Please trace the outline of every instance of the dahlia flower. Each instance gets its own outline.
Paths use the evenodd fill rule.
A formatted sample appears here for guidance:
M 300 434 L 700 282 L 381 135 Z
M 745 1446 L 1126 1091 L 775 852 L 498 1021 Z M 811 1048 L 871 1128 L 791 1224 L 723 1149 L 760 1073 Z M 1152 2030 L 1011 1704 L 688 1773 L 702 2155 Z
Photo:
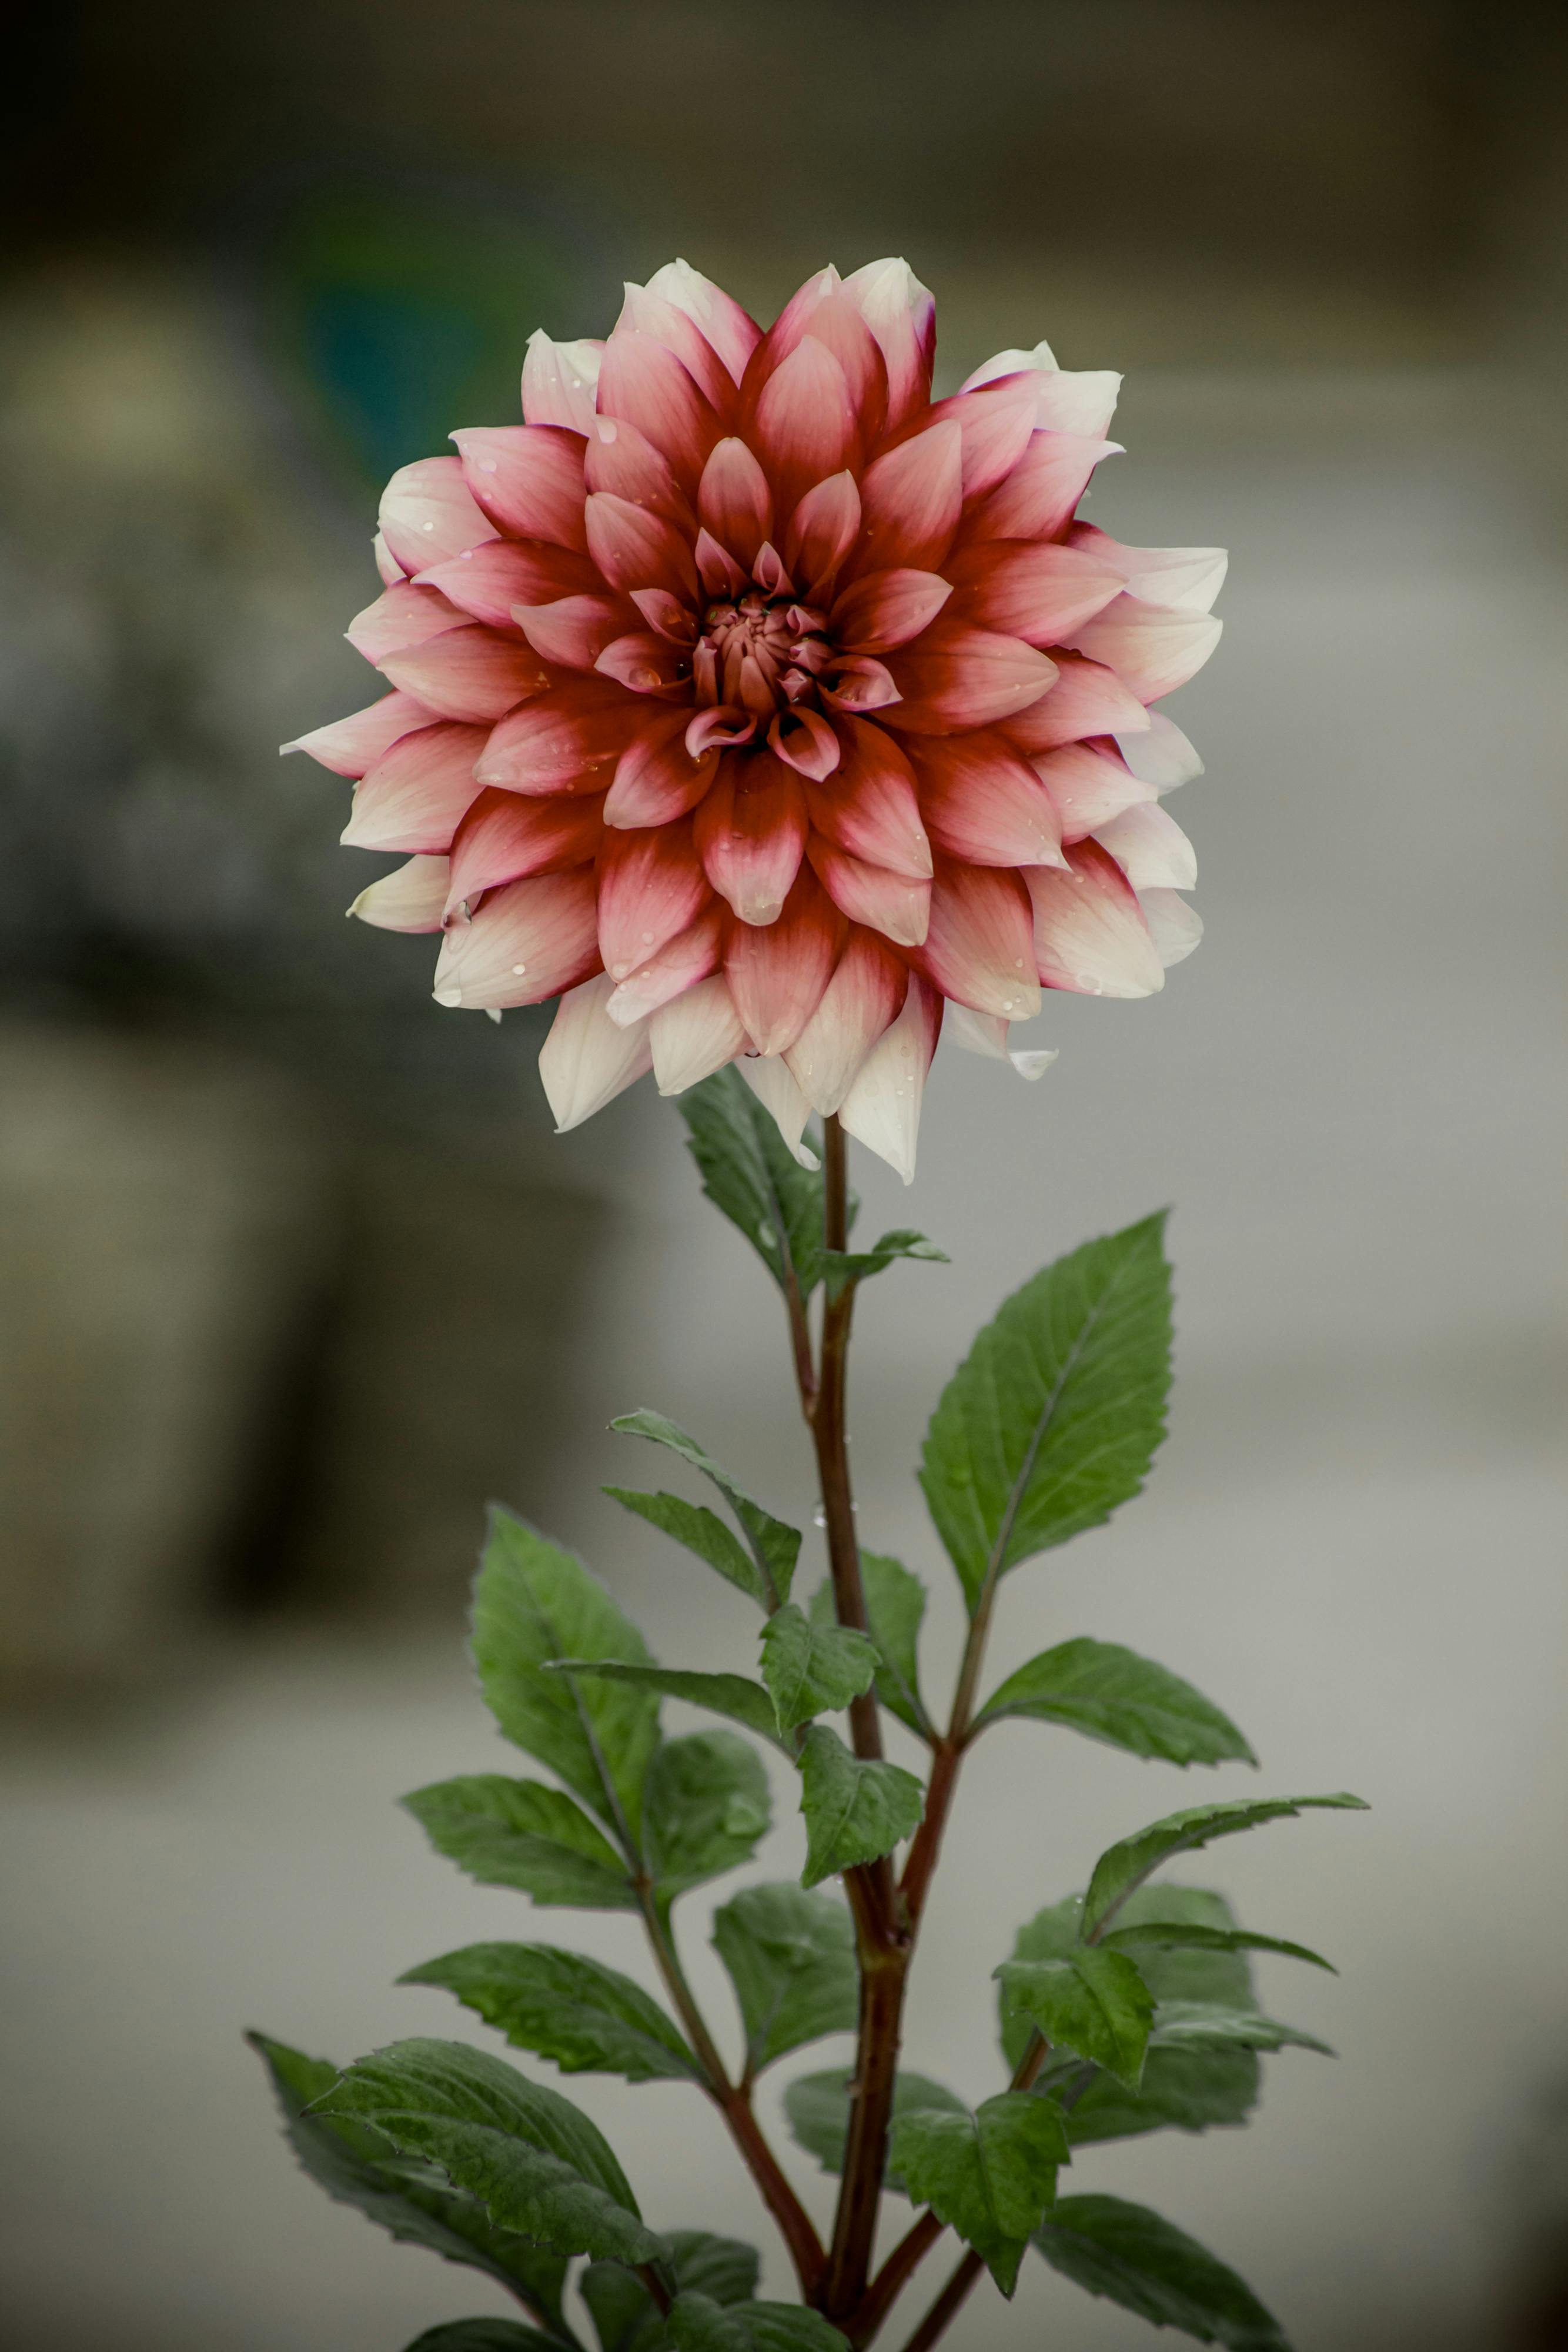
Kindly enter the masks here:
M 1108 440 L 1119 376 L 1060 371 L 1047 346 L 1002 352 L 933 404 L 934 301 L 901 259 L 811 278 L 765 333 L 729 296 L 679 260 L 632 287 L 608 341 L 528 341 L 519 425 L 457 430 L 455 453 L 404 466 L 386 487 L 375 548 L 383 590 L 347 633 L 392 689 L 366 709 L 291 744 L 357 782 L 345 843 L 412 855 L 350 909 L 376 926 L 440 934 L 436 1003 L 491 1012 L 559 998 L 539 1068 L 559 1129 L 576 1126 L 648 1070 L 670 1095 L 736 1059 L 797 1151 L 809 1112 L 830 1113 L 909 1180 L 923 1085 L 945 1020 L 956 1041 L 1036 1076 L 1053 1055 L 1014 1045 L 1048 988 L 1123 998 L 1148 995 L 1198 940 L 1193 852 L 1159 795 L 1201 772 L 1187 739 L 1155 706 L 1213 650 L 1222 551 L 1126 547 L 1075 515 Z

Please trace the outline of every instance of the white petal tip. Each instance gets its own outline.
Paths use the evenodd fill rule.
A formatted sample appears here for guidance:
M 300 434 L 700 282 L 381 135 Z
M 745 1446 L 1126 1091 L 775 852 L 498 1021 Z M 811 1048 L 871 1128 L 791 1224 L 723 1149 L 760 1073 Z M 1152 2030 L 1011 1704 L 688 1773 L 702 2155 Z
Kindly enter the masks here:
M 444 1009 L 460 1009 L 463 1003 L 462 991 L 455 988 L 444 988 L 433 991 L 434 1001 Z

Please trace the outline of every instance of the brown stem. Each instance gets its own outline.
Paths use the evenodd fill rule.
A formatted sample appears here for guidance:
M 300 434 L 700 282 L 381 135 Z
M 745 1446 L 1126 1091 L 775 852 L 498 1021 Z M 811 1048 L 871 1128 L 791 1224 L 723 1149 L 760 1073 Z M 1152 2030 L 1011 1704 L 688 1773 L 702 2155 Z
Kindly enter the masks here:
M 662 2315 L 668 2315 L 673 2299 L 653 2263 L 638 2265 L 637 2273 Z
M 966 2253 L 905 2347 L 904 2352 L 930 2352 L 963 2305 L 983 2269 L 982 2258 L 971 2251 Z
M 895 2301 L 925 2256 L 946 2229 L 929 2208 L 923 2211 L 884 2263 L 869 2287 L 849 2329 L 852 2344 L 860 2348 L 872 2343 Z

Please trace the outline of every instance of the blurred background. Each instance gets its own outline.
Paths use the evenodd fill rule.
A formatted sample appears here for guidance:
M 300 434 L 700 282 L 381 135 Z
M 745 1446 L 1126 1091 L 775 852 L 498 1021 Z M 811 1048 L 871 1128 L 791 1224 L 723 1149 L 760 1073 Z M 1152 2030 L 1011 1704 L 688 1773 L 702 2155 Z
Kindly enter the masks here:
M 346 620 L 373 594 L 375 494 L 396 464 L 444 446 L 452 425 L 514 420 L 523 337 L 608 331 L 623 278 L 682 252 L 767 318 L 810 268 L 904 251 L 938 299 L 940 390 L 996 349 L 1049 337 L 1063 364 L 1128 372 L 1117 431 L 1130 455 L 1104 471 L 1092 513 L 1137 543 L 1228 543 L 1221 655 L 1176 705 L 1208 761 L 1181 822 L 1195 835 L 1208 939 L 1160 999 L 1048 999 L 1038 1088 L 946 1055 L 928 1094 L 919 1181 L 862 1166 L 870 1225 L 913 1221 L 953 1255 L 888 1275 L 862 1300 L 854 1406 L 862 1527 L 931 1575 L 933 1680 L 953 1653 L 956 1613 L 909 1475 L 924 1419 L 975 1325 L 1038 1262 L 1166 1201 L 1175 1202 L 1180 1382 L 1152 1490 L 1108 1529 L 1019 1576 L 1001 1640 L 1032 1647 L 1078 1633 L 1128 1641 L 1197 1679 L 1251 1732 L 1270 1787 L 1353 1787 L 1367 1818 L 1304 1820 L 1206 1860 L 1248 1917 L 1329 1950 L 1339 1980 L 1266 1963 L 1265 1997 L 1341 2051 L 1270 2064 L 1248 2133 L 1090 2150 L 1073 2184 L 1145 2197 L 1234 2263 L 1312 2352 L 1568 2345 L 1560 930 L 1567 451 L 1565 32 L 1560 10 L 1495 0 L 54 0 L 8 42 L 0 288 L 0 1738 L 6 2189 L 0 2204 L 0 2332 L 19 2352 L 392 2352 L 435 2318 L 500 2307 L 483 2282 L 393 2248 L 292 2170 L 239 2039 L 246 2023 L 342 2058 L 408 2032 L 469 2029 L 432 1992 L 390 1980 L 424 1957 L 477 1936 L 543 1933 L 639 1969 L 612 1917 L 531 1920 L 459 1879 L 392 1803 L 448 1772 L 505 1768 L 461 1651 L 480 1505 L 494 1493 L 584 1549 L 668 1656 L 737 1663 L 746 1606 L 598 1495 L 622 1457 L 611 1413 L 654 1403 L 694 1427 L 776 1507 L 810 1517 L 813 1496 L 765 1277 L 701 1204 L 679 1127 L 646 1086 L 560 1143 L 532 1067 L 541 1024 L 437 1010 L 425 944 L 344 925 L 340 909 L 377 868 L 336 846 L 348 794 L 276 744 L 372 698 Z M 1015 1927 L 1136 1823 L 1204 1790 L 1066 1735 L 1012 1727 L 974 1759 L 911 2018 L 909 2057 L 972 2097 L 998 2083 L 986 1979 Z M 756 2231 L 747 2188 L 721 2138 L 674 2087 L 579 2080 L 655 2221 Z M 1144 2340 L 1138 2322 L 1035 2266 L 1013 2306 L 977 2297 L 953 2337 L 977 2352 L 1049 2342 L 1097 2352 Z M 716 2013 L 727 1998 L 693 1897 L 685 1939 Z M 793 1864 L 788 1793 L 758 1874 Z M 789 2159 L 818 2210 L 828 2197 L 809 2158 Z

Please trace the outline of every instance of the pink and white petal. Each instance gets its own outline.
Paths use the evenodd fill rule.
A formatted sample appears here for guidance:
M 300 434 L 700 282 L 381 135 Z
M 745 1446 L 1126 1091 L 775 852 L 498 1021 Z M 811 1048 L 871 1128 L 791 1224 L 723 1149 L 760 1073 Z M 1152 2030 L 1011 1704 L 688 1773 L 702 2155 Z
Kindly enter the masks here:
M 740 1018 L 759 1054 L 780 1055 L 795 1043 L 825 992 L 841 948 L 844 933 L 843 921 L 808 870 L 801 870 L 779 920 L 765 929 L 730 921 L 725 952 L 725 969 Z
M 749 569 L 762 545 L 769 540 L 773 526 L 772 495 L 766 474 L 753 452 L 737 437 L 728 436 L 716 444 L 706 462 L 697 488 L 697 511 L 702 525 L 718 545 L 742 566 Z
M 944 734 L 955 730 L 991 725 L 1039 701 L 1058 677 L 1055 665 L 1038 650 L 1011 636 L 971 627 L 942 618 L 913 646 L 890 656 L 888 664 L 903 699 L 887 710 L 884 723 L 904 733 Z
M 955 539 L 962 512 L 963 435 L 957 423 L 950 418 L 915 434 L 873 461 L 860 485 L 864 530 L 856 568 L 869 570 L 908 567 L 938 572 Z
M 617 637 L 602 649 L 594 665 L 598 672 L 640 695 L 679 698 L 684 712 L 688 711 L 692 669 L 692 649 L 673 644 L 667 635 L 650 630 L 632 630 Z
M 516 625 L 511 617 L 514 606 L 549 604 L 572 594 L 604 593 L 604 583 L 589 556 L 540 541 L 496 539 L 420 574 L 415 585 L 439 590 L 460 611 L 486 625 L 511 631 Z
M 831 723 L 821 714 L 800 705 L 781 709 L 768 728 L 768 742 L 775 753 L 804 777 L 820 782 L 838 770 L 841 761 L 841 745 Z
M 452 844 L 445 919 L 473 913 L 486 892 L 527 876 L 570 868 L 594 857 L 602 835 L 601 804 L 597 798 L 532 798 L 491 788 L 482 792 L 460 822 Z
M 667 644 L 683 647 L 689 655 L 697 636 L 697 624 L 688 605 L 665 589 L 636 589 L 630 593 L 632 602 L 649 627 L 658 633 Z
M 507 638 L 476 624 L 451 628 L 416 646 L 385 656 L 379 665 L 383 676 L 444 718 L 468 722 L 494 721 L 522 702 L 545 691 L 550 676 L 531 648 L 516 637 Z
M 926 936 L 930 916 L 932 883 L 887 870 L 854 857 L 813 833 L 807 845 L 810 863 L 829 897 L 842 915 L 903 947 L 918 947 Z
M 372 538 L 372 553 L 378 575 L 384 585 L 391 586 L 403 580 L 406 574 L 388 546 L 383 533 L 379 529 Z
M 634 625 L 638 615 L 629 600 L 602 593 L 570 595 L 538 604 L 519 604 L 512 608 L 512 617 L 538 657 L 552 666 L 583 671 L 591 671 L 604 647 Z
M 685 708 L 647 717 L 619 760 L 605 806 L 605 823 L 615 827 L 632 828 L 666 823 L 685 815 L 703 799 L 717 772 L 719 752 L 711 750 L 694 756 L 685 744 L 690 715 Z
M 838 1114 L 846 1130 L 894 1169 L 906 1185 L 913 1181 L 923 1090 L 944 1018 L 941 995 L 913 972 L 902 1013 L 868 1055 Z
M 960 393 L 969 393 L 985 384 L 1028 371 L 1045 373 L 1058 373 L 1058 363 L 1048 343 L 1042 340 L 1030 351 L 1013 347 L 1000 352 L 974 370 L 959 387 Z
M 622 755 L 647 724 L 647 704 L 610 681 L 584 676 L 569 679 L 508 715 L 492 732 L 475 771 L 479 784 L 528 793 L 595 793 L 604 791 Z
M 462 428 L 453 434 L 466 484 L 484 512 L 509 536 L 541 540 L 579 552 L 583 551 L 584 442 L 577 434 L 556 426 L 527 425 L 521 426 Z
M 755 740 L 758 731 L 757 715 L 737 705 L 720 704 L 701 709 L 686 724 L 684 739 L 687 751 L 694 759 L 705 756 L 708 751 L 737 749 Z
M 1097 437 L 1050 432 L 1035 432 L 1013 469 L 965 520 L 966 543 L 984 540 L 1057 540 L 1066 531 L 1095 467 L 1107 457 L 1124 453 L 1121 445 Z
M 688 541 L 668 520 L 612 493 L 595 492 L 586 499 L 585 520 L 589 548 L 605 579 L 614 587 L 628 590 L 658 586 L 695 604 L 699 593 L 698 574 Z
M 912 738 L 910 754 L 918 782 L 920 809 L 930 841 L 949 856 L 974 865 L 999 867 L 1061 863 L 1061 829 L 1055 805 L 1038 774 L 1002 735 L 982 728 L 958 736 Z
M 852 474 L 845 470 L 814 485 L 798 503 L 790 519 L 785 541 L 784 558 L 788 571 L 807 601 L 826 599 L 862 525 L 861 496 Z
M 1186 835 L 1156 801 L 1132 805 L 1113 820 L 1095 827 L 1095 839 L 1117 862 L 1136 892 L 1148 888 L 1189 889 L 1197 886 L 1196 851 Z
M 1011 635 L 1038 647 L 1053 646 L 1070 631 L 1103 610 L 1124 588 L 1124 576 L 1094 554 L 1050 542 L 979 541 L 949 557 L 947 570 L 956 590 L 948 611 L 951 618 Z
M 716 973 L 692 986 L 653 1013 L 649 1023 L 655 1079 L 662 1096 L 678 1095 L 745 1053 L 749 1043 L 723 975 Z
M 488 737 L 484 727 L 445 723 L 403 737 L 370 770 L 356 789 L 349 824 L 340 837 L 344 845 L 366 848 L 434 853 L 448 850 L 459 822 L 479 793 L 473 767 Z
M 1123 378 L 1113 372 L 1070 372 L 1060 369 L 1048 345 L 1042 341 L 1031 352 L 1014 349 L 998 354 L 971 375 L 961 388 L 965 394 L 1007 378 L 1027 377 L 1033 398 L 1036 426 L 1097 437 L 1105 434 L 1114 412 Z
M 448 885 L 448 860 L 444 856 L 420 855 L 361 890 L 346 912 L 373 927 L 406 933 L 429 933 L 440 930 Z
M 801 340 L 816 310 L 840 289 L 841 281 L 835 267 L 828 265 L 802 284 L 757 344 L 749 356 L 741 382 L 741 414 L 743 424 L 754 415 L 758 397 L 776 369 Z
M 1112 667 L 1143 703 L 1153 702 L 1186 682 L 1208 659 L 1218 642 L 1224 624 L 1207 614 L 1167 610 L 1124 593 L 1087 625 L 1065 635 L 1063 641 L 1091 658 Z
M 851 717 L 837 722 L 844 755 L 841 768 L 826 784 L 806 783 L 808 807 L 813 827 L 828 843 L 857 859 L 915 880 L 929 880 L 932 870 L 931 846 L 919 811 L 914 771 L 904 751 L 881 727 Z
M 858 926 L 852 928 L 847 944 L 819 1006 L 785 1057 L 792 1075 L 814 1110 L 824 1116 L 837 1112 L 872 1047 L 899 1014 L 910 978 L 904 963 L 873 934 Z
M 538 1059 L 539 1075 L 559 1134 L 584 1122 L 642 1076 L 653 1066 L 652 1044 L 645 1023 L 624 1027 L 610 1019 L 606 1008 L 611 988 L 608 976 L 601 973 L 563 993 Z
M 1040 989 L 1035 971 L 1030 897 L 1018 873 L 939 858 L 932 892 L 929 929 L 917 961 L 927 979 L 947 998 L 1011 1020 L 1030 1018 L 1040 1008 Z
M 1163 794 L 1204 773 L 1204 763 L 1181 729 L 1161 711 L 1149 710 L 1147 732 L 1116 736 L 1117 745 L 1133 773 Z
M 763 927 L 777 922 L 800 868 L 808 833 L 805 796 L 800 774 L 767 751 L 729 755 L 722 761 L 718 778 L 696 812 L 694 837 L 708 880 L 742 923 Z
M 1209 613 L 1223 584 L 1228 568 L 1228 551 L 1214 548 L 1144 549 L 1121 544 L 1090 523 L 1074 523 L 1069 543 L 1099 557 L 1121 571 L 1132 593 L 1154 604 L 1197 613 Z
M 656 270 L 648 281 L 647 291 L 662 297 L 693 320 L 706 341 L 718 354 L 733 382 L 738 386 L 753 350 L 760 340 L 762 331 L 739 304 L 723 289 L 679 257 Z
M 775 488 L 777 509 L 789 515 L 810 488 L 844 468 L 858 446 L 858 417 L 843 368 L 827 346 L 809 332 L 775 371 L 758 395 L 753 434 L 759 454 Z
M 1138 892 L 1139 903 L 1162 966 L 1167 970 L 1188 956 L 1201 941 L 1204 927 L 1201 918 L 1175 890 L 1155 888 Z
M 827 710 L 838 717 L 864 716 L 888 708 L 902 698 L 890 671 L 883 662 L 867 654 L 847 654 L 833 657 L 818 677 L 819 695 Z
M 600 971 L 594 869 L 588 865 L 558 874 L 532 877 L 514 882 L 487 895 L 472 921 L 447 929 L 436 969 L 434 993 L 437 1003 L 448 1007 L 496 1009 L 540 1002 L 579 984 Z
M 873 654 L 907 644 L 934 621 L 952 594 L 950 583 L 936 573 L 907 568 L 862 573 L 836 601 L 830 617 L 831 631 L 837 643 L 852 651 Z
M 1075 844 L 1140 803 L 1152 803 L 1156 796 L 1154 786 L 1140 780 L 1123 761 L 1096 745 L 1080 741 L 1036 756 L 1031 765 L 1048 791 L 1058 812 L 1062 842 Z
M 1113 668 L 1058 649 L 1053 657 L 1057 674 L 1054 685 L 1040 698 L 1003 722 L 1003 732 L 1022 751 L 1031 755 L 1089 737 L 1147 731 L 1151 716 Z
M 690 373 L 672 352 L 646 334 L 632 331 L 615 334 L 604 353 L 598 385 L 598 414 L 632 425 L 664 456 L 686 495 L 694 495 L 705 461 L 724 430 L 722 421 Z
M 392 558 L 405 572 L 413 574 L 497 536 L 494 526 L 476 503 L 458 458 L 445 455 L 416 461 L 395 471 L 382 493 L 379 511 L 380 533 Z
M 598 860 L 598 935 L 601 956 L 612 982 L 618 983 L 689 928 L 708 903 L 710 893 L 688 821 L 636 831 L 606 830 Z
M 737 386 L 720 358 L 688 312 L 648 287 L 624 282 L 624 300 L 610 341 L 633 333 L 643 334 L 674 354 L 685 368 L 716 411 L 723 416 L 733 408 Z
M 1048 987 L 1124 1000 L 1155 993 L 1164 986 L 1164 968 L 1137 899 L 1117 864 L 1092 841 L 1084 841 L 1067 851 L 1071 871 L 1026 869 L 1023 876 L 1034 910 L 1034 948 L 1041 980 Z
M 522 374 L 522 408 L 527 424 L 559 426 L 586 436 L 593 427 L 597 381 L 604 345 L 599 338 L 557 342 L 540 329 L 528 336 Z
M 970 1008 L 949 1001 L 944 1024 L 944 1035 L 956 1045 L 977 1055 L 1009 1063 L 1019 1077 L 1030 1082 L 1037 1081 L 1059 1056 L 1059 1049 L 1013 1049 L 1009 1042 L 1012 1024 L 996 1015 L 977 1013 Z
M 666 457 L 643 433 L 623 419 L 596 418 L 588 440 L 584 462 L 584 481 L 588 492 L 607 492 L 666 519 L 689 537 L 694 524 L 693 509 Z
M 722 960 L 725 918 L 721 904 L 716 898 L 688 929 L 642 964 L 616 987 L 607 1004 L 612 1020 L 627 1024 L 646 1017 L 717 970 Z
M 436 724 L 439 715 L 406 692 L 393 691 L 361 711 L 315 730 L 280 747 L 280 756 L 301 751 L 334 773 L 359 779 L 404 734 Z
M 786 1147 L 799 1164 L 811 1172 L 820 1167 L 819 1156 L 801 1141 L 810 1108 L 782 1055 L 767 1056 L 742 1055 L 736 1065 L 746 1082 L 774 1119 Z
M 863 266 L 843 281 L 843 292 L 855 304 L 883 351 L 888 374 L 888 425 L 894 430 L 925 405 L 929 394 L 936 339 L 934 298 L 901 257 L 890 257 Z
M 930 412 L 934 419 L 952 418 L 959 424 L 962 439 L 962 487 L 966 508 L 973 508 L 1011 474 L 1027 449 L 1035 426 L 1035 401 L 1029 379 L 1009 379 L 942 402 Z

